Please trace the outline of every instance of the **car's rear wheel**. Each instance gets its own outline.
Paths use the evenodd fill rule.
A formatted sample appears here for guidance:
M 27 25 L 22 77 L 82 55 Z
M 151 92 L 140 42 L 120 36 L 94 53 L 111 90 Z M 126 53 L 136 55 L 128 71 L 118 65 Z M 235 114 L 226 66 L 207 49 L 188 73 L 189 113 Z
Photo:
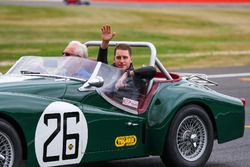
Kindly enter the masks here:
M 195 105 L 188 105 L 183 108 L 179 111 L 177 113 L 171 123 L 167 137 L 163 155 L 161 157 L 164 163 L 168 167 L 200 167 L 204 166 L 208 159 L 212 151 L 214 139 L 213 125 L 207 113 L 204 109 L 199 106 Z
M 3 167 L 16 167 L 20 166 L 22 159 L 22 149 L 21 142 L 17 133 L 13 127 L 7 122 L 1 119 L 0 120 L 0 166 Z

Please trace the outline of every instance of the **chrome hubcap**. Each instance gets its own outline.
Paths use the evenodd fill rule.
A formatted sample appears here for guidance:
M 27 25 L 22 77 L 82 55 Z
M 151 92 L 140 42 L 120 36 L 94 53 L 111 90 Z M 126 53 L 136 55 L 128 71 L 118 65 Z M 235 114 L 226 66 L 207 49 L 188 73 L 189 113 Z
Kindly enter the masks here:
M 207 145 L 207 130 L 202 120 L 198 117 L 194 115 L 185 118 L 180 124 L 177 130 L 177 135 L 176 139 L 177 143 L 177 147 L 179 152 L 183 158 L 189 161 L 194 161 L 200 158 L 203 154 Z
M 11 141 L 4 133 L 0 132 L 0 166 L 3 167 L 11 167 L 13 165 L 14 153 L 13 145 L 12 145 Z

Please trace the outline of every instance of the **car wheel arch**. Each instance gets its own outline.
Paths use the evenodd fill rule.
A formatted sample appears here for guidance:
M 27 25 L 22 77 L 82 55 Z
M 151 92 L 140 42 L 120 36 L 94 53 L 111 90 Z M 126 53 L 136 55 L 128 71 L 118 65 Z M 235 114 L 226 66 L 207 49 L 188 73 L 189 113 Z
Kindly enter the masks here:
M 189 105 L 195 105 L 200 107 L 205 110 L 209 117 L 212 123 L 215 136 L 216 139 L 217 135 L 217 128 L 215 119 L 212 111 L 210 107 L 206 104 L 200 101 L 191 101 L 193 102 L 189 102 L 185 103 L 176 110 L 175 115 L 176 115 L 178 111 L 185 107 Z
M 169 131 L 169 127 L 173 119 L 177 113 L 179 111 L 183 108 L 189 105 L 196 105 L 200 107 L 206 111 L 212 123 L 214 134 L 214 139 L 218 138 L 217 137 L 217 129 L 216 122 L 214 118 L 213 113 L 209 106 L 200 100 L 198 99 L 199 100 L 185 101 L 181 102 L 179 105 L 173 106 L 172 106 L 171 110 L 174 112 L 169 112 L 162 121 L 158 121 L 157 124 L 150 126 L 149 124 L 150 129 L 160 128 L 161 129 L 160 132 L 157 133 L 158 135 L 152 135 L 154 136 L 158 136 L 160 134 L 164 135 L 163 136 L 162 141 L 161 139 L 157 145 L 155 145 L 151 146 L 151 150 L 152 154 L 158 154 L 162 155 L 164 151 L 166 141 Z M 154 141 L 158 137 L 152 137 L 148 140 L 150 140 Z M 159 138 L 157 139 L 158 141 L 159 139 Z M 164 125 L 163 123 L 164 121 Z
M 0 113 L 0 121 L 2 120 L 9 124 L 14 128 L 18 135 L 21 141 L 23 155 L 22 153 L 23 158 L 22 156 L 22 158 L 25 160 L 27 160 L 27 152 L 28 154 L 27 148 L 27 144 L 24 133 L 22 129 L 18 123 L 11 117 L 5 114 Z
M 165 155 L 169 153 L 167 153 L 165 148 L 167 147 L 168 136 L 170 132 L 170 128 L 172 123 L 174 120 L 175 116 L 177 116 L 178 112 L 187 108 L 197 107 L 203 110 L 207 115 L 211 122 L 211 128 L 214 134 L 213 137 L 214 140 L 216 137 L 216 128 L 215 121 L 213 117 L 212 112 L 208 106 L 206 104 L 194 101 L 193 102 L 185 103 L 182 105 L 176 108 L 175 112 L 174 113 L 170 122 L 169 121 L 169 126 L 167 128 L 165 136 L 165 141 L 164 146 L 160 155 L 164 163 L 165 164 L 164 160 L 162 158 L 162 157 L 167 156 Z

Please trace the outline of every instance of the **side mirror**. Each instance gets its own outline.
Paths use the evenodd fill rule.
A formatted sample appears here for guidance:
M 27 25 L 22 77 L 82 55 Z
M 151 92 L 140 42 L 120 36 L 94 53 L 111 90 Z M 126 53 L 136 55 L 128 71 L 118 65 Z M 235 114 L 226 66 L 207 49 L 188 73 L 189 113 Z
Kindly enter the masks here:
M 79 91 L 85 91 L 94 90 L 92 89 L 90 88 L 92 87 L 96 87 L 98 88 L 103 86 L 104 82 L 103 78 L 99 76 L 94 77 L 96 78 L 91 78 L 79 88 Z
M 98 87 L 98 88 L 103 86 L 104 82 L 103 78 L 99 76 L 97 76 L 97 77 L 93 79 L 88 81 L 89 86 L 91 86 Z

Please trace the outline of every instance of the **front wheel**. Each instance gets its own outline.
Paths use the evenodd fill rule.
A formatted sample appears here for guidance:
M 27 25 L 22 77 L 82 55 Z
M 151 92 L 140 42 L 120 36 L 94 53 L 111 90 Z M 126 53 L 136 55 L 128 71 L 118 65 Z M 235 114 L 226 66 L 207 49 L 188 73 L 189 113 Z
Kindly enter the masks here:
M 17 133 L 15 130 L 10 124 L 5 121 L 1 119 L 0 120 L 0 166 L 3 167 L 16 167 L 20 166 L 22 159 L 22 149 L 21 142 Z
M 204 166 L 208 159 L 212 151 L 214 138 L 213 126 L 211 121 L 207 113 L 204 109 L 199 106 L 195 105 L 188 105 L 183 108 L 179 111 L 177 113 L 171 123 L 167 137 L 163 155 L 161 156 L 162 160 L 167 167 L 200 167 Z

